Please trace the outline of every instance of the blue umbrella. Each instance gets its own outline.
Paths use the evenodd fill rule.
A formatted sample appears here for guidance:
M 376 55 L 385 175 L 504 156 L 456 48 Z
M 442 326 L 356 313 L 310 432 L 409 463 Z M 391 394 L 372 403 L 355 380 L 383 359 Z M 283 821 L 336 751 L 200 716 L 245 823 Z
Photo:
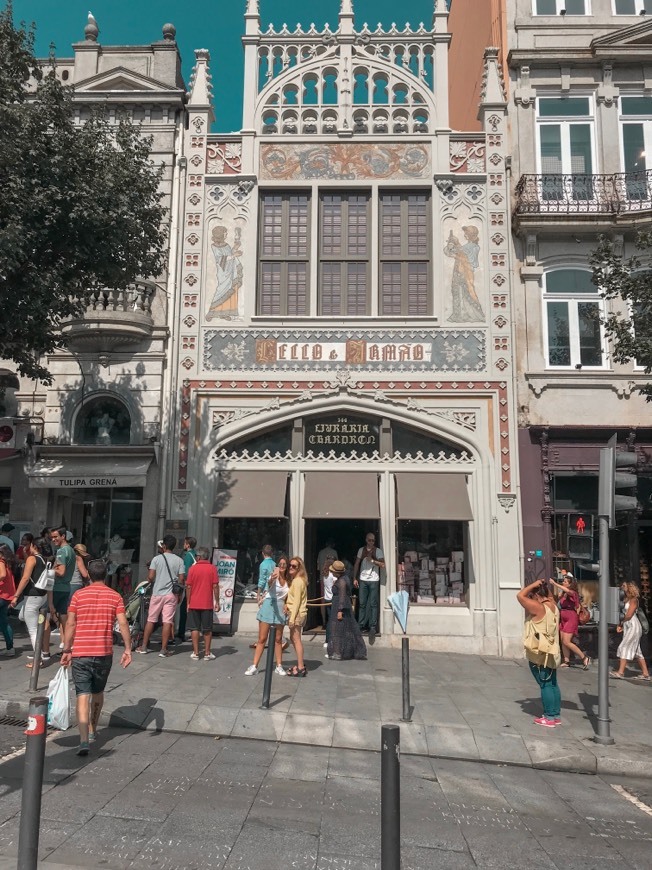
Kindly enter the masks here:
M 409 597 L 407 591 L 403 590 L 394 593 L 388 596 L 387 600 L 395 616 L 405 634 L 407 630 L 407 621 L 409 606 Z

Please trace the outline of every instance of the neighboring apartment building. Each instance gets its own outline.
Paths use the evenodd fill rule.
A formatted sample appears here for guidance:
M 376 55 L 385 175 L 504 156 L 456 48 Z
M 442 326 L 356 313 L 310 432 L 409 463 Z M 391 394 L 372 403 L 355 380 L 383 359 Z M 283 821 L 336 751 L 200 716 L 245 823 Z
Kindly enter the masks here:
M 449 116 L 447 3 L 436 0 L 432 27 L 355 28 L 353 4 L 343 0 L 335 27 L 261 30 L 258 2 L 249 0 L 245 17 L 244 123 L 240 135 L 214 135 L 208 51 L 199 50 L 189 96 L 185 152 L 188 162 L 180 221 L 184 228 L 180 286 L 173 321 L 178 330 L 171 395 L 178 396 L 173 442 L 179 447 L 170 494 L 170 522 L 237 554 L 239 581 L 251 583 L 262 544 L 305 556 L 315 598 L 317 554 L 330 540 L 340 556 L 351 563 L 371 530 L 387 559 L 381 597 L 382 633 L 399 638 L 385 597 L 403 587 L 411 596 L 410 635 L 423 646 L 469 652 L 510 653 L 520 649 L 522 614 L 514 599 L 521 575 L 516 432 L 513 377 L 505 93 L 497 53 L 486 53 L 478 107 L 479 131 L 451 131 Z M 255 628 L 255 603 L 246 600 L 237 614 L 239 628 Z
M 652 85 L 652 4 L 644 0 L 517 0 L 508 4 L 508 20 L 513 180 L 513 226 L 516 255 L 516 291 L 520 467 L 525 551 L 531 568 L 540 573 L 567 567 L 590 587 L 596 576 L 572 556 L 584 546 L 588 557 L 597 558 L 597 528 L 593 548 L 586 540 L 596 519 L 599 450 L 616 431 L 620 445 L 636 451 L 640 460 L 639 500 L 643 512 L 621 521 L 612 538 L 613 581 L 640 577 L 649 609 L 649 566 L 652 559 L 652 425 L 650 407 L 634 388 L 648 379 L 637 365 L 616 365 L 600 322 L 606 304 L 591 281 L 589 257 L 600 232 L 609 235 L 626 256 L 632 255 L 635 233 L 652 219 Z
M 124 293 L 109 288 L 94 295 L 83 318 L 65 323 L 68 348 L 52 355 L 46 362 L 55 379 L 50 387 L 17 378 L 10 368 L 0 370 L 0 382 L 5 388 L 1 417 L 3 437 L 0 468 L 0 512 L 15 525 L 15 536 L 26 530 L 38 532 L 43 526 L 64 525 L 94 554 L 110 554 L 113 572 L 137 572 L 153 555 L 159 516 L 166 516 L 160 496 L 166 443 L 161 444 L 161 434 L 166 428 L 164 397 L 170 395 L 166 359 L 175 291 L 175 271 L 173 267 L 153 280 L 143 280 Z M 165 25 L 161 40 L 142 46 L 102 46 L 96 21 L 89 17 L 84 40 L 73 45 L 74 57 L 56 60 L 56 75 L 65 83 L 75 85 L 75 105 L 81 123 L 93 105 L 103 104 L 110 118 L 126 110 L 153 139 L 153 161 L 166 164 L 163 179 L 164 203 L 169 210 L 171 247 L 170 260 L 174 266 L 177 203 L 179 195 L 179 150 L 182 145 L 185 87 L 180 74 L 180 59 L 173 26 Z

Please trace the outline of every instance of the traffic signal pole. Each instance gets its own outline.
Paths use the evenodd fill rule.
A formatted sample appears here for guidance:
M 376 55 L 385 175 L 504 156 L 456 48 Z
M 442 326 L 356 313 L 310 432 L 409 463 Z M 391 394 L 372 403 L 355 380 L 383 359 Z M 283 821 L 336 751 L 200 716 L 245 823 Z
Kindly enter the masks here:
M 637 483 L 636 471 L 637 459 L 635 452 L 617 450 L 617 436 L 613 435 L 607 447 L 600 450 L 598 513 L 599 529 L 599 587 L 600 617 L 598 629 L 598 727 L 595 741 L 601 744 L 613 744 L 614 740 L 610 734 L 609 701 L 609 636 L 608 605 L 610 590 L 609 563 L 609 529 L 615 527 L 616 511 L 624 512 L 637 510 L 638 504 L 637 496 L 630 493 L 636 491 Z M 622 494 L 621 490 L 630 491 L 629 495 Z
M 609 745 L 615 742 L 610 733 L 609 700 L 609 626 L 607 614 L 607 603 L 609 595 L 609 517 L 599 515 L 599 585 L 600 619 L 598 625 L 598 708 L 597 731 L 594 739 L 597 743 Z M 600 480 L 602 483 L 602 454 L 611 452 L 610 448 L 600 450 Z

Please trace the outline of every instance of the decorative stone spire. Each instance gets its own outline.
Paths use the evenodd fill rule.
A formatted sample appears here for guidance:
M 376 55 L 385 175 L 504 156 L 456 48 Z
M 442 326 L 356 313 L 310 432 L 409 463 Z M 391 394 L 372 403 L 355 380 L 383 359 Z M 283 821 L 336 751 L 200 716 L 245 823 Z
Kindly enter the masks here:
M 245 15 L 245 31 L 247 35 L 258 35 L 260 28 L 260 21 L 259 0 L 247 0 L 247 3 Z
M 433 29 L 435 32 L 446 33 L 448 29 L 448 18 L 449 12 L 447 0 L 435 0 L 433 14 Z
M 162 30 L 163 37 L 165 41 L 174 42 L 176 35 L 176 27 L 171 23 L 167 23 L 163 25 Z
M 354 29 L 354 15 L 353 0 L 341 0 L 341 6 L 339 16 L 339 31 L 343 34 L 352 34 Z
M 86 41 L 96 42 L 99 34 L 99 28 L 97 22 L 92 13 L 89 10 L 88 17 L 88 21 L 84 31 Z
M 188 105 L 189 110 L 193 111 L 202 110 L 207 111 L 211 120 L 214 120 L 214 114 L 212 104 L 213 95 L 211 82 L 212 78 L 209 65 L 210 59 L 210 52 L 206 49 L 196 49 L 195 54 L 196 62 L 190 80 L 190 87 Z
M 502 69 L 499 60 L 499 49 L 495 47 L 487 47 L 484 53 L 484 70 L 481 91 L 481 105 L 486 106 L 500 106 L 506 104 L 507 100 L 506 95 Z

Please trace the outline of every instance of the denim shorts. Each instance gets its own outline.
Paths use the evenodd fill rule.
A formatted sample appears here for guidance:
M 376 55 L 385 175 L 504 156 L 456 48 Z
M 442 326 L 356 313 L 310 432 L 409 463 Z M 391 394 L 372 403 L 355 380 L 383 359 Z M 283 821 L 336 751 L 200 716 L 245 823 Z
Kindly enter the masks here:
M 113 661 L 113 655 L 108 656 L 86 657 L 72 657 L 72 675 L 77 695 L 92 694 L 98 694 L 104 691 L 111 669 Z
M 54 609 L 57 614 L 61 616 L 63 615 L 67 615 L 69 602 L 71 597 L 71 593 L 69 589 L 67 590 L 57 590 L 52 592 Z

